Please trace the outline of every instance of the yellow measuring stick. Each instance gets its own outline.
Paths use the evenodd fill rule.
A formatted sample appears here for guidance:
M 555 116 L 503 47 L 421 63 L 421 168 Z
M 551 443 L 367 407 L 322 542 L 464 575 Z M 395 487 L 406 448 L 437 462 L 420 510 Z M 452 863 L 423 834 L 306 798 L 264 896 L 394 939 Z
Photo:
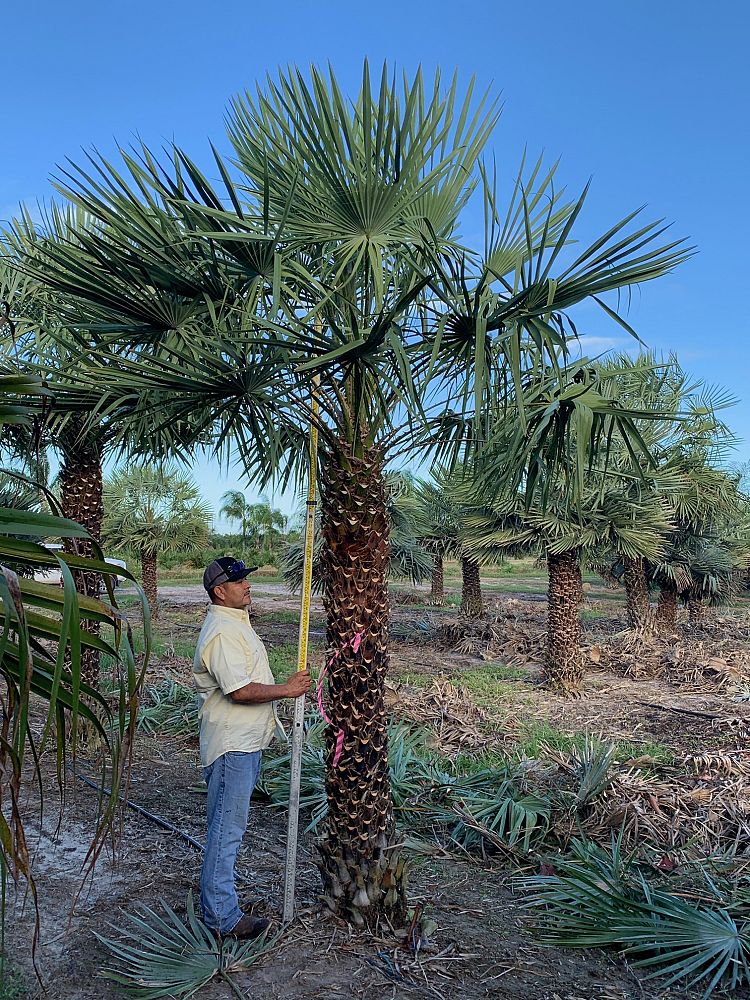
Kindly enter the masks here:
M 317 427 L 315 419 L 318 411 L 317 394 L 318 376 L 313 379 L 312 419 L 310 428 L 309 449 L 309 476 L 306 506 L 304 555 L 297 665 L 297 671 L 306 669 L 307 661 L 314 541 L 316 497 L 317 441 Z M 293 920 L 299 814 L 302 749 L 304 734 L 305 696 L 301 695 L 295 701 L 292 734 L 289 801 L 284 894 L 283 923 Z

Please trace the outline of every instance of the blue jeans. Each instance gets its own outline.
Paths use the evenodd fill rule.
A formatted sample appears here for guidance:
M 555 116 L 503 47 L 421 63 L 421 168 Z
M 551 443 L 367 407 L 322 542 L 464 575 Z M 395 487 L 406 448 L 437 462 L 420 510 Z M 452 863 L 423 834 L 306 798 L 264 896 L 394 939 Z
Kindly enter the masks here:
M 237 855 L 247 824 L 251 796 L 260 770 L 262 753 L 229 752 L 222 755 L 203 771 L 208 788 L 207 803 L 207 838 L 200 883 L 203 918 L 207 926 L 223 934 L 231 931 L 243 915 L 234 886 L 234 868 Z

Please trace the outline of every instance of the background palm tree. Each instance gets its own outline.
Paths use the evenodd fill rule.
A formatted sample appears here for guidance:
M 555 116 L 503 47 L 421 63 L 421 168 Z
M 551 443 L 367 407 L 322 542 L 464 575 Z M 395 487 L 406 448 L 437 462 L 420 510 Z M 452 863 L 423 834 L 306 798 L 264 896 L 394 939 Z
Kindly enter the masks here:
M 629 476 L 628 495 L 637 503 L 640 497 L 653 502 L 660 497 L 674 532 L 689 527 L 702 510 L 727 510 L 727 494 L 720 484 L 726 485 L 723 474 L 716 475 L 735 439 L 719 414 L 733 402 L 726 393 L 689 377 L 673 355 L 663 360 L 650 353 L 641 353 L 638 357 L 616 356 L 600 364 L 602 377 L 616 381 L 618 398 L 624 406 L 644 416 L 634 418 L 634 425 L 646 446 L 646 453 L 637 461 L 627 450 L 623 441 L 615 438 L 612 466 Z M 625 586 L 628 616 L 631 627 L 650 633 L 658 622 L 650 605 L 649 588 L 656 578 L 653 566 L 646 560 L 617 552 L 612 555 Z M 666 595 L 671 595 L 672 579 L 664 575 Z
M 136 552 L 140 560 L 143 585 L 153 620 L 159 619 L 157 580 L 157 560 L 159 555 L 199 550 L 208 544 L 211 515 L 210 508 L 202 501 L 199 489 L 189 476 L 173 468 L 143 465 L 115 472 L 105 484 L 106 512 L 103 531 L 105 539 L 114 548 Z
M 30 780 L 42 782 L 41 761 L 52 752 L 57 757 L 56 775 L 63 805 L 68 753 L 75 753 L 81 724 L 98 735 L 102 788 L 111 789 L 111 795 L 100 794 L 98 816 L 86 865 L 94 865 L 118 814 L 120 790 L 127 787 L 127 773 L 137 717 L 138 697 L 148 663 L 149 634 L 144 634 L 145 660 L 137 672 L 129 639 L 109 586 L 110 605 L 76 594 L 71 570 L 96 571 L 106 576 L 115 574 L 94 542 L 94 560 L 49 550 L 43 543 L 49 537 L 86 537 L 85 528 L 55 514 L 24 509 L 26 502 L 39 496 L 32 483 L 25 493 L 20 479 L 13 477 L 8 489 L 4 489 L 0 511 L 0 600 L 3 606 L 3 623 L 0 629 L 0 711 L 3 721 L 3 737 L 0 743 L 0 798 L 3 802 L 0 871 L 27 880 L 37 907 L 33 853 L 29 848 L 25 830 L 30 801 L 24 785 Z M 34 410 L 28 403 L 33 396 L 50 397 L 42 382 L 25 375 L 2 373 L 0 377 L 0 426 L 33 426 Z M 104 696 L 88 684 L 82 672 L 83 652 L 92 648 L 111 656 L 113 695 Z M 29 565 L 40 569 L 59 568 L 63 588 L 37 583 L 19 573 Z M 31 721 L 30 711 L 32 695 L 48 709 L 40 729 L 38 716 Z M 5 876 L 0 897 L 0 922 L 5 921 Z M 94 621 L 105 630 L 102 636 L 82 626 Z M 37 946 L 39 910 L 32 947 Z
M 509 548 L 523 545 L 546 558 L 549 577 L 547 642 L 545 674 L 549 686 L 565 692 L 578 691 L 583 679 L 580 610 L 583 599 L 581 564 L 587 558 L 596 562 L 602 549 L 615 548 L 631 559 L 656 558 L 661 550 L 668 523 L 659 504 L 636 503 L 614 484 L 592 476 L 587 487 L 572 505 L 563 499 L 543 507 L 526 508 L 520 497 L 510 502 L 506 499 L 476 507 L 467 517 L 463 534 L 466 546 L 483 562 L 496 561 Z
M 101 544 L 103 513 L 103 465 L 106 452 L 115 442 L 119 428 L 104 416 L 99 416 L 88 400 L 81 406 L 71 394 L 66 407 L 61 406 L 66 372 L 77 367 L 79 350 L 93 345 L 83 325 L 77 326 L 75 341 L 64 326 L 66 316 L 65 297 L 45 284 L 31 280 L 17 267 L 21 257 L 31 259 L 72 243 L 86 223 L 86 216 L 72 206 L 65 208 L 54 205 L 46 215 L 43 229 L 35 224 L 28 212 L 22 212 L 16 233 L 6 235 L 7 257 L 0 264 L 0 289 L 13 303 L 15 329 L 12 338 L 0 338 L 0 346 L 12 365 L 31 374 L 38 373 L 55 382 L 58 405 L 35 415 L 29 426 L 6 434 L 7 444 L 17 452 L 24 450 L 26 464 L 33 463 L 36 481 L 46 486 L 49 472 L 49 451 L 55 451 L 60 461 L 56 483 L 63 515 L 85 527 L 86 535 L 63 539 L 64 548 L 70 553 L 92 558 L 93 544 Z M 74 570 L 74 579 L 78 593 L 98 599 L 104 586 L 101 574 Z M 88 684 L 96 687 L 99 677 L 99 653 L 94 647 L 83 651 L 83 673 Z M 98 634 L 98 623 L 89 620 L 83 626 L 94 635 Z
M 309 81 L 293 70 L 233 104 L 228 128 L 242 176 L 236 184 L 217 156 L 223 191 L 217 192 L 185 152 L 175 149 L 165 164 L 143 147 L 118 169 L 95 156 L 93 168 L 71 168 L 60 187 L 93 221 L 73 244 L 22 262 L 27 273 L 61 293 L 107 344 L 82 363 L 81 381 L 89 384 L 99 412 L 118 415 L 140 447 L 167 456 L 192 454 L 196 441 L 209 440 L 218 452 L 233 444 L 248 476 L 261 489 L 275 476 L 284 484 L 304 472 L 306 430 L 312 417 L 312 376 L 317 374 L 322 560 L 328 650 L 340 653 L 329 676 L 331 717 L 346 733 L 343 757 L 333 768 L 333 735 L 328 733 L 328 826 L 320 845 L 325 902 L 358 926 L 406 918 L 405 885 L 390 794 L 384 688 L 387 669 L 389 524 L 385 476 L 387 464 L 405 449 L 431 451 L 442 463 L 471 462 L 492 434 L 494 402 L 514 400 L 522 415 L 513 453 L 539 454 L 543 442 L 554 463 L 576 450 L 578 466 L 586 460 L 589 439 L 572 435 L 567 393 L 585 396 L 589 376 L 584 365 L 571 372 L 560 360 L 575 329 L 565 311 L 587 298 L 626 324 L 601 296 L 662 275 L 687 256 L 679 242 L 662 242 L 660 225 L 633 226 L 630 215 L 590 244 L 570 249 L 586 196 L 565 203 L 551 169 L 522 163 L 507 212 L 501 213 L 494 183 L 478 161 L 498 118 L 497 102 L 459 93 L 456 81 L 426 85 L 421 72 L 398 86 L 385 70 L 375 88 L 365 65 L 360 93 L 347 102 L 334 78 L 312 70 Z M 487 232 L 483 251 L 467 250 L 459 230 L 460 212 L 477 187 L 486 210 Z M 523 400 L 554 369 L 560 399 L 554 415 Z M 622 417 L 602 400 L 588 414 L 597 436 Z
M 520 454 L 522 488 L 511 488 L 520 479 L 511 467 L 497 481 L 495 452 L 506 463 L 518 462 L 513 446 L 523 417 L 510 408 L 497 416 L 488 450 L 490 466 L 461 487 L 466 510 L 460 534 L 465 550 L 481 561 L 497 561 L 504 552 L 524 547 L 545 557 L 549 574 L 546 678 L 550 686 L 566 692 L 578 690 L 583 680 L 580 611 L 583 595 L 581 563 L 584 558 L 598 564 L 607 550 L 615 551 L 622 560 L 658 559 L 665 547 L 665 535 L 672 525 L 661 494 L 632 488 L 632 483 L 641 481 L 636 456 L 615 427 L 606 437 L 598 434 L 592 415 L 605 399 L 619 403 L 618 386 L 608 372 L 593 368 L 574 379 L 572 388 L 563 390 L 553 373 L 547 386 L 535 395 L 535 404 L 552 414 L 564 392 L 571 411 L 570 420 L 576 436 L 589 444 L 590 463 L 555 461 L 554 438 L 544 442 L 533 462 Z M 618 448 L 633 458 L 629 465 L 619 456 Z M 603 458 L 616 456 L 605 472 Z M 649 411 L 638 410 L 642 420 L 648 419 Z M 660 411 L 650 411 L 656 420 Z
M 419 494 L 426 522 L 426 533 L 420 540 L 422 545 L 434 555 L 432 593 L 433 603 L 442 604 L 444 599 L 443 560 L 448 557 L 459 561 L 461 572 L 461 597 L 460 608 L 463 615 L 470 618 L 481 618 L 484 613 L 484 606 L 481 585 L 481 565 L 471 548 L 464 544 L 464 527 L 468 516 L 472 513 L 477 502 L 478 483 L 471 479 L 472 466 L 465 466 L 452 472 L 443 468 L 433 469 L 433 480 L 421 482 Z
M 736 592 L 742 567 L 750 550 L 750 498 L 740 490 L 740 476 L 702 463 L 705 456 L 686 456 L 681 471 L 681 489 L 673 499 L 674 525 L 665 537 L 665 549 L 661 558 L 649 566 L 650 578 L 660 587 L 656 618 L 658 628 L 666 633 L 674 630 L 679 599 L 687 605 L 691 624 L 700 624 L 704 617 L 706 608 L 724 603 Z
M 260 502 L 250 505 L 248 515 L 248 523 L 253 530 L 257 547 L 262 550 L 279 537 L 286 527 L 287 518 L 278 510 L 273 508 L 266 498 L 262 497 Z
M 249 510 L 250 506 L 245 496 L 241 491 L 235 490 L 231 490 L 225 492 L 222 496 L 222 505 L 219 512 L 230 520 L 239 521 L 241 526 L 242 546 L 242 552 L 243 558 L 245 553 L 247 538 L 247 531 L 249 516 Z

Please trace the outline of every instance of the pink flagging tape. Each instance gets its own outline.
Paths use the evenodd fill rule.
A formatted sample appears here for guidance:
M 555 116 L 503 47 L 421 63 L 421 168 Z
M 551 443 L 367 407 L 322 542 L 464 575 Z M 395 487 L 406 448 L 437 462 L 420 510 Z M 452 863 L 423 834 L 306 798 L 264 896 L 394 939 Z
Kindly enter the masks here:
M 316 700 L 321 716 L 327 724 L 333 726 L 333 722 L 326 712 L 323 697 L 323 683 L 329 669 L 349 646 L 356 654 L 364 636 L 364 630 L 360 630 L 355 636 L 334 653 L 324 666 L 318 679 L 316 691 Z M 337 727 L 336 742 L 332 765 L 336 768 L 342 753 L 345 734 L 344 729 Z

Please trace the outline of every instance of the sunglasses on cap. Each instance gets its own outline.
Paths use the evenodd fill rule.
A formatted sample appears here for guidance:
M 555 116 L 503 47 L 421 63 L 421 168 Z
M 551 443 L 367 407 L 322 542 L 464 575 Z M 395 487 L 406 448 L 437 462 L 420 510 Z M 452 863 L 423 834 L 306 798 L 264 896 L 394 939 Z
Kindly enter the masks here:
M 218 584 L 224 582 L 239 582 L 231 580 L 231 577 L 240 574 L 246 575 L 256 569 L 257 567 L 246 565 L 243 560 L 237 560 L 226 567 L 222 567 L 220 571 L 204 585 L 207 590 L 213 589 Z M 243 579 L 241 575 L 238 579 Z

